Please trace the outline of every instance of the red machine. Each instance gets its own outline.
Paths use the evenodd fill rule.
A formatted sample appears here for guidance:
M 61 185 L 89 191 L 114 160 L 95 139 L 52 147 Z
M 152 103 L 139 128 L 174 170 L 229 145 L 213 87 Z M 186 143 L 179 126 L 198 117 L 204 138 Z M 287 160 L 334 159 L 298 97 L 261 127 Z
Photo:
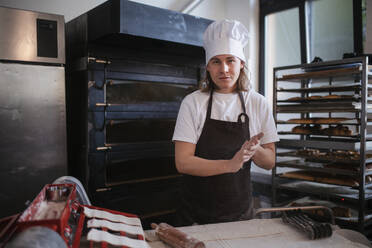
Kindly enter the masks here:
M 69 184 L 62 184 L 58 185 L 48 184 L 42 190 L 32 203 L 23 213 L 18 220 L 17 225 L 20 232 L 31 226 L 45 226 L 57 232 L 67 243 L 72 235 L 72 230 L 68 223 L 71 213 L 78 211 L 78 206 L 74 201 L 76 194 L 75 185 Z
M 94 229 L 94 232 L 108 236 L 114 236 L 114 242 L 120 242 L 120 238 L 124 237 L 129 238 L 139 246 L 145 245 L 143 230 L 140 221 L 136 215 L 96 207 L 82 204 L 77 201 L 76 184 L 47 184 L 24 212 L 20 215 L 8 217 L 0 220 L 0 247 L 4 246 L 12 236 L 15 239 L 10 242 L 26 243 L 24 247 L 32 247 L 32 239 L 37 238 L 40 244 L 40 232 L 45 240 L 45 247 L 49 247 L 51 241 L 59 243 L 59 247 L 63 247 L 74 248 L 81 247 L 81 238 L 83 234 Z M 100 243 L 102 248 L 108 247 L 109 241 L 102 239 L 101 236 L 96 236 L 88 234 L 88 238 L 84 238 L 86 247 L 94 247 L 94 244 Z M 92 222 L 89 223 L 88 220 L 95 220 L 108 225 L 92 226 Z M 41 229 L 33 232 L 26 233 L 34 227 Z M 138 228 L 130 234 L 124 230 L 133 230 L 133 228 Z M 22 237 L 23 232 L 27 234 L 23 237 Z M 122 244 L 121 247 L 129 247 Z M 40 247 L 39 243 L 38 245 L 34 247 Z M 16 245 L 13 247 L 21 247 Z M 53 234 L 58 233 L 58 235 Z

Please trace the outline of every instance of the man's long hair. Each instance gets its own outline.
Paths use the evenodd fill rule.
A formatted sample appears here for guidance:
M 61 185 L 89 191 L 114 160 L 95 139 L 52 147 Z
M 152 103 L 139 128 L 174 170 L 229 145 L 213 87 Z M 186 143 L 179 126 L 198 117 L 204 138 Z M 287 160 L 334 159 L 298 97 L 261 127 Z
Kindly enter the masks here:
M 250 81 L 247 75 L 245 65 L 244 65 L 242 69 L 241 68 L 240 73 L 236 83 L 237 83 L 237 86 L 235 90 L 237 92 L 242 91 L 246 91 L 250 89 L 251 87 Z M 208 71 L 206 71 L 206 77 L 201 81 L 200 86 L 200 90 L 203 92 L 208 92 L 213 89 L 217 89 L 217 87 L 215 83 L 213 81 Z

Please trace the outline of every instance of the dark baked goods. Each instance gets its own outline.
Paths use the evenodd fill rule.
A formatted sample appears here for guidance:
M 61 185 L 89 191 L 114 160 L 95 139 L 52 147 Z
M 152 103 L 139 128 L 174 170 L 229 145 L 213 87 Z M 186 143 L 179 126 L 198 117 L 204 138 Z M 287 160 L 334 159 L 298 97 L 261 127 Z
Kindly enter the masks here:
M 343 96 L 338 95 L 334 95 L 330 94 L 332 95 L 328 95 L 321 97 L 324 99 L 339 99 Z
M 359 185 L 358 181 L 356 179 L 346 176 L 333 176 L 329 174 L 325 173 L 310 171 L 294 171 L 290 172 L 282 173 L 281 177 L 305 180 L 321 183 L 326 183 L 330 184 L 343 185 L 353 187 L 358 187 Z
M 301 97 L 293 97 L 286 99 L 286 101 L 298 101 L 304 99 Z
M 296 126 L 292 128 L 292 133 L 301 134 L 310 134 L 311 132 L 312 131 L 308 128 L 306 127 L 308 126 Z
M 315 125 L 298 126 L 294 126 L 296 127 L 292 128 L 292 133 L 301 134 L 320 134 L 332 136 L 350 136 L 352 135 L 352 131 L 346 126 L 338 125 L 335 127 L 331 127 L 323 129 L 321 128 L 320 124 L 313 124 Z
M 288 123 L 303 124 L 327 124 L 338 123 L 343 121 L 352 120 L 349 118 L 326 118 L 318 117 L 320 118 L 315 118 L 299 119 L 295 119 L 297 118 L 287 120 Z
M 321 126 L 316 124 L 317 125 L 310 126 L 312 125 L 300 126 L 296 126 L 293 128 L 292 129 L 292 133 L 301 134 L 319 134 L 321 131 Z
M 290 123 L 303 124 L 313 124 L 314 122 L 314 120 L 310 118 L 307 119 L 290 119 L 286 122 Z
M 359 152 L 350 150 L 349 151 L 343 150 L 337 150 L 325 152 L 321 152 L 320 150 L 316 149 L 305 149 L 301 150 L 298 150 L 294 153 L 299 156 L 303 156 L 308 158 L 310 157 L 315 159 L 319 159 L 333 161 L 337 161 L 337 163 L 354 163 L 360 160 L 360 156 Z M 372 158 L 372 154 L 366 154 L 366 158 Z M 366 168 L 368 168 L 372 169 L 372 164 Z
M 336 123 L 348 120 L 351 120 L 348 118 L 313 118 L 315 122 L 313 123 L 319 124 L 323 124 Z
M 317 100 L 322 98 L 322 96 L 316 95 L 312 95 L 314 96 L 310 96 L 305 99 L 309 100 Z
M 317 149 L 302 149 L 304 150 L 300 150 L 296 151 L 296 154 L 299 155 L 314 156 L 318 156 L 320 153 L 321 152 Z
M 333 212 L 334 216 L 339 217 L 345 217 L 349 218 L 352 217 L 351 210 L 350 208 L 341 207 L 337 206 L 331 208 Z
M 323 96 L 323 99 L 350 99 L 354 97 L 351 95 L 334 95 L 333 94 L 329 95 Z
M 327 159 L 332 160 L 353 160 L 353 161 L 360 160 L 360 156 L 359 152 L 355 151 L 335 150 L 337 151 L 332 151 L 327 153 Z
M 337 127 L 332 127 L 326 128 L 322 130 L 322 133 L 326 135 L 345 136 L 351 136 L 352 134 L 352 132 L 348 127 L 340 125 L 335 126 Z
M 348 163 L 336 162 L 337 163 L 332 163 L 324 164 L 324 167 L 327 168 L 338 169 L 354 171 L 359 171 L 359 164 L 352 163 Z

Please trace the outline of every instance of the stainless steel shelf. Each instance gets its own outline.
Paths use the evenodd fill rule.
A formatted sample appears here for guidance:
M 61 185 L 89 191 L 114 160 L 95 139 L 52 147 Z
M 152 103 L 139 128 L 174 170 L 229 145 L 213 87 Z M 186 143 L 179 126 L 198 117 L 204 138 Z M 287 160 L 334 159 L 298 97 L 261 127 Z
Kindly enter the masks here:
M 298 82 L 305 79 L 328 78 L 326 77 L 351 77 L 352 75 L 356 75 L 360 74 L 361 70 L 361 66 L 360 64 L 356 64 L 350 67 L 344 68 L 341 68 L 343 67 L 327 70 L 317 70 L 313 68 L 310 69 L 313 71 L 310 71 L 292 74 L 286 74 L 276 80 L 280 81 L 297 82 Z
M 330 135 L 322 133 L 313 132 L 309 134 L 296 133 L 292 132 L 280 131 L 277 133 L 280 135 L 299 135 L 314 136 L 331 137 L 340 137 L 349 138 L 356 142 L 360 140 L 360 135 Z M 372 140 L 372 135 L 370 135 L 366 137 L 369 138 L 371 138 Z
M 302 154 L 300 154 L 295 151 L 292 152 L 279 152 L 278 151 L 277 156 L 282 157 L 288 157 L 303 158 L 313 162 L 324 163 L 329 163 L 336 162 L 354 164 L 360 164 L 360 159 L 355 159 L 355 160 L 342 157 L 328 156 L 317 156 L 319 157 Z M 365 160 L 368 161 L 372 160 L 371 158 L 367 159 Z
M 359 204 L 359 190 L 345 186 L 339 186 L 335 187 L 334 185 L 303 181 L 295 181 L 278 185 L 278 188 L 293 191 L 295 191 L 312 195 L 319 196 L 333 197 L 340 200 L 345 199 L 355 201 L 355 203 Z M 365 198 L 367 200 L 372 200 L 372 189 L 367 188 Z
M 360 135 L 371 131 L 372 123 L 372 70 L 372 66 L 368 66 L 368 58 L 362 57 L 360 58 L 346 59 L 335 61 L 322 62 L 318 64 L 305 64 L 274 68 L 274 114 L 277 125 L 322 125 L 320 129 L 334 125 L 357 126 L 351 129 L 356 133 L 349 135 L 329 135 L 316 129 L 307 129 L 312 133 L 308 134 L 294 133 L 290 131 L 280 131 L 281 138 L 277 145 L 277 153 L 278 161 L 272 173 L 273 187 L 273 205 L 276 205 L 276 189 L 284 190 L 341 200 L 347 199 L 364 217 L 356 216 L 353 223 L 359 227 L 372 224 L 371 216 L 367 217 L 367 201 L 372 199 L 372 183 L 362 184 L 360 178 L 366 175 L 369 181 L 372 174 L 372 170 L 367 170 L 366 165 L 372 163 L 372 134 Z M 283 168 L 294 171 L 301 169 L 302 173 L 288 173 L 282 176 L 287 176 L 290 183 L 283 183 L 283 179 L 278 179 L 284 170 Z M 329 113 L 329 118 L 323 117 L 315 117 L 309 113 Z M 334 117 L 333 113 L 346 113 L 348 118 Z M 363 93 L 367 95 L 367 105 L 365 109 L 362 104 Z M 294 82 L 299 84 L 281 84 L 284 82 Z M 350 164 L 353 169 L 349 169 L 345 164 Z M 362 150 L 366 156 L 361 158 Z M 281 152 L 282 148 L 286 149 L 286 152 Z M 300 152 L 306 148 L 308 152 Z M 346 180 L 338 181 L 341 177 Z M 332 174 L 335 178 L 329 179 Z M 337 97 L 327 95 L 339 95 Z M 350 224 L 354 220 L 349 219 Z M 344 92 L 337 94 L 333 92 Z
M 280 88 L 280 86 L 277 90 L 277 92 L 291 92 L 304 93 L 323 92 L 338 92 L 353 91 L 353 92 L 362 90 L 361 89 L 361 85 L 360 83 L 356 83 L 356 84 L 345 85 L 339 86 L 327 86 L 321 87 L 301 88 L 294 88 L 288 89 Z M 368 87 L 368 90 L 372 90 L 372 87 Z
M 306 140 L 286 139 L 282 139 L 277 143 L 278 147 L 289 147 L 296 148 L 309 147 L 321 149 L 327 149 L 346 150 L 359 151 L 361 146 L 359 141 L 357 142 L 354 141 L 349 139 L 341 139 L 343 138 L 337 139 L 317 138 L 314 138 Z M 366 144 L 366 150 L 371 150 L 372 148 L 372 141 L 367 141 Z
M 356 170 L 339 169 L 335 168 L 328 167 L 328 168 L 322 163 L 312 162 L 300 160 L 291 160 L 287 161 L 277 162 L 276 165 L 278 167 L 294 168 L 299 169 L 303 169 L 311 171 L 322 172 L 329 173 L 333 175 L 338 175 L 353 176 L 355 177 L 359 175 L 359 172 Z

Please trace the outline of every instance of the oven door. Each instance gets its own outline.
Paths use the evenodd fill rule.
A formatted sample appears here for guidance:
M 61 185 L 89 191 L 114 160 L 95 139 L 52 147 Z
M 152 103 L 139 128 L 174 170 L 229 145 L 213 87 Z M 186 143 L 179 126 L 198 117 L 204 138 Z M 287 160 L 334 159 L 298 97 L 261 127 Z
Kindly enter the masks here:
M 128 72 L 132 69 L 115 66 L 107 66 L 102 70 L 95 69 L 90 72 L 90 81 L 88 91 L 88 112 L 89 150 L 88 154 L 89 174 L 89 190 L 94 193 L 95 204 L 102 204 L 106 207 L 114 209 L 124 205 L 127 210 L 136 213 L 141 217 L 167 215 L 175 212 L 178 186 L 180 174 L 177 172 L 174 161 L 174 145 L 171 141 L 178 112 L 182 99 L 196 88 L 196 68 L 191 74 L 190 69 L 185 69 L 181 74 L 176 67 L 168 73 L 158 74 L 148 74 Z M 152 69 L 156 72 L 163 71 Z

